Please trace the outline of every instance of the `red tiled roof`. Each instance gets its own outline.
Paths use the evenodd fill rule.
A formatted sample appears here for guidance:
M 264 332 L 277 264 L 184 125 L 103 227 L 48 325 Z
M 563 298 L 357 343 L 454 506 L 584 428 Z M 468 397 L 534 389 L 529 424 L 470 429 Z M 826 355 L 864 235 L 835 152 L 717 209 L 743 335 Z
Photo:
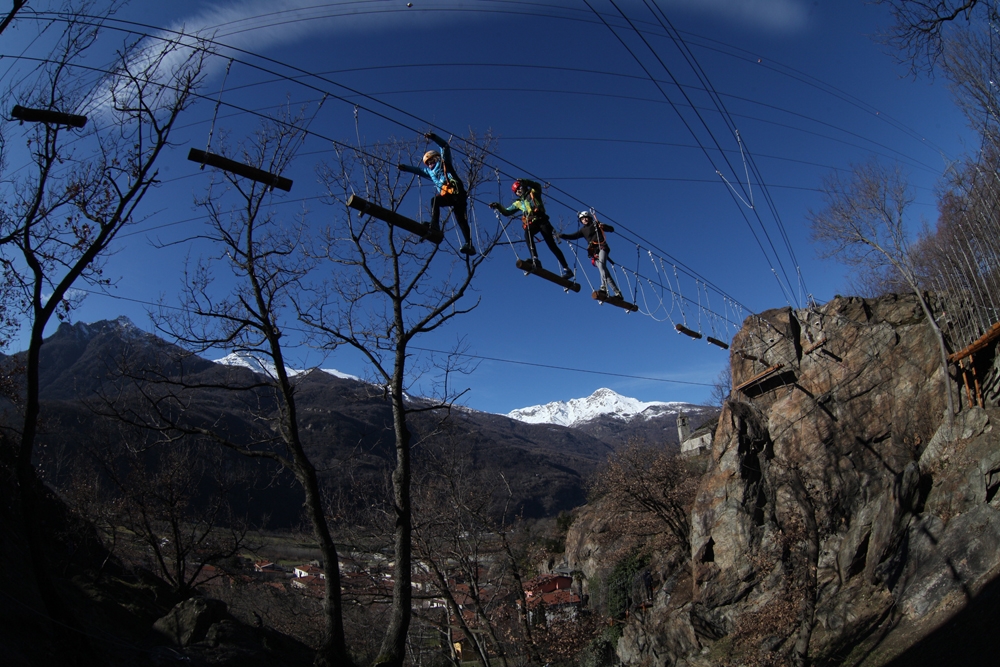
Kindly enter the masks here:
M 541 605 L 544 606 L 559 606 L 569 604 L 579 604 L 581 601 L 580 597 L 568 590 L 558 590 L 543 594 L 529 601 L 529 606 L 534 607 Z

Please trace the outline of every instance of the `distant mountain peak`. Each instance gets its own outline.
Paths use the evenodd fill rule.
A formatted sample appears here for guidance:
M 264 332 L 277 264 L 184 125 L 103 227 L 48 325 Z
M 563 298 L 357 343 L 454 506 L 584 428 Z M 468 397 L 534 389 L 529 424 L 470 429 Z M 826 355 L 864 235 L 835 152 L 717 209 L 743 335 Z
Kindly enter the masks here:
M 269 357 L 249 351 L 234 352 L 214 361 L 214 363 L 223 365 L 243 367 L 247 368 L 254 372 L 264 374 L 271 378 L 276 378 L 276 367 Z M 338 378 L 353 380 L 360 380 L 355 376 L 334 369 L 325 369 L 315 369 Z M 286 367 L 286 372 L 290 377 L 305 373 L 312 369 L 299 370 Z
M 214 360 L 214 363 L 227 366 L 231 366 L 247 368 L 256 373 L 260 373 L 268 376 L 274 378 L 276 374 L 276 368 L 274 364 L 260 355 L 256 355 L 252 352 L 246 351 L 239 351 L 230 353 L 219 359 Z
M 566 426 L 573 426 L 588 422 L 598 418 L 612 418 L 628 422 L 638 417 L 646 419 L 668 413 L 674 414 L 680 412 L 691 404 L 680 402 L 644 402 L 634 398 L 625 397 L 608 388 L 600 388 L 588 397 L 580 398 L 517 409 L 507 414 L 507 417 L 528 423 L 548 423 Z
M 102 320 L 90 323 L 79 321 L 74 323 L 68 322 L 63 322 L 59 325 L 56 334 L 62 336 L 69 336 L 80 340 L 87 341 L 102 333 L 113 333 L 125 340 L 145 337 L 151 335 L 138 327 L 126 316 L 120 316 L 113 320 Z

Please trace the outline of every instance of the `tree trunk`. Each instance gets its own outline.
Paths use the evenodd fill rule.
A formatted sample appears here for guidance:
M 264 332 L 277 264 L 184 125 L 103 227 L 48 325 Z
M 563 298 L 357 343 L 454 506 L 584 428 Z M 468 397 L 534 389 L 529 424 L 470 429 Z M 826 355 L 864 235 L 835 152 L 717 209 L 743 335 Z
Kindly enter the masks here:
M 944 339 L 944 335 L 933 316 L 929 306 L 926 302 L 924 294 L 915 288 L 919 302 L 928 321 L 936 337 L 941 358 L 942 370 L 944 378 L 947 405 L 946 422 L 950 428 L 953 424 L 955 411 L 955 407 L 949 370 L 948 354 Z
M 284 438 L 292 453 L 296 476 L 304 490 L 306 511 L 322 554 L 325 579 L 324 611 L 325 615 L 324 639 L 315 657 L 314 664 L 318 667 L 353 667 L 353 662 L 347 649 L 343 620 L 342 596 L 339 563 L 339 555 L 323 510 L 322 496 L 315 468 L 306 454 L 299 435 L 296 405 L 294 391 L 286 372 L 277 332 L 269 329 L 268 334 L 285 411 L 283 429 L 285 433 Z M 258 288 L 258 299 L 261 293 Z
M 397 347 L 390 389 L 396 445 L 396 466 L 392 475 L 395 517 L 395 563 L 393 571 L 393 599 L 388 628 L 375 663 L 376 667 L 401 667 L 405 654 L 405 642 L 411 615 L 412 513 L 410 499 L 411 472 L 410 467 L 410 448 L 411 434 L 407 425 L 403 391 L 406 354 L 405 342 L 400 342 Z M 397 331 L 401 331 L 403 322 L 401 309 L 397 308 Z
M 347 649 L 344 630 L 339 563 L 339 556 L 323 512 L 320 490 L 314 467 L 296 451 L 297 476 L 304 489 L 306 509 L 322 554 L 325 579 L 325 590 L 324 607 L 325 617 L 324 640 L 317 652 L 314 663 L 318 667 L 354 667 Z
M 58 627 L 53 628 L 58 647 L 70 664 L 81 665 L 98 664 L 93 649 L 78 622 L 61 597 L 49 572 L 43 536 L 45 518 L 41 510 L 43 490 L 34 470 L 32 459 L 37 432 L 37 425 L 40 412 L 39 383 L 40 350 L 43 343 L 43 325 L 37 317 L 31 333 L 26 358 L 26 394 L 23 426 L 15 466 L 23 532 L 27 542 L 31 567 L 39 595 L 49 616 Z M 59 627 L 70 631 L 60 633 Z

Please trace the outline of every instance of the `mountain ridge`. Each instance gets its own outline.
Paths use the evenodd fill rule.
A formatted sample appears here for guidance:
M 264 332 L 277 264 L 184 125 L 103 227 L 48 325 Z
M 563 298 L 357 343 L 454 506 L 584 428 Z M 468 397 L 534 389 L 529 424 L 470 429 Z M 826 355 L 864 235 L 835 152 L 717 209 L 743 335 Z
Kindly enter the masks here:
M 612 418 L 627 422 L 637 418 L 651 419 L 670 412 L 675 413 L 683 412 L 685 408 L 699 408 L 704 407 L 685 402 L 641 401 L 634 398 L 624 396 L 608 388 L 599 388 L 589 396 L 516 409 L 506 414 L 507 417 L 528 423 L 548 423 L 572 427 L 601 418 Z
M 185 379 L 184 418 L 193 428 L 225 426 L 230 438 L 267 435 L 266 423 L 277 404 L 267 384 L 253 379 L 255 370 L 246 364 L 228 365 L 201 358 L 152 334 L 136 335 L 137 328 L 125 319 L 63 325 L 41 347 L 41 395 L 47 427 L 40 450 L 64 457 L 49 469 L 71 470 L 68 459 L 101 448 L 100 438 L 116 429 L 94 430 L 95 410 L 105 413 L 115 412 L 110 401 L 139 397 L 122 373 L 160 383 L 168 376 Z M 517 495 L 516 510 L 528 517 L 552 516 L 585 503 L 589 476 L 614 450 L 614 445 L 581 430 L 549 424 L 528 424 L 504 416 L 462 408 L 412 412 L 407 418 L 415 441 L 452 450 L 455 456 L 469 456 L 476 466 L 504 475 Z M 293 378 L 302 436 L 308 452 L 324 472 L 324 483 L 356 497 L 352 485 L 377 489 L 394 459 L 391 407 L 380 388 L 342 374 L 321 370 L 296 373 Z M 272 486 L 258 494 L 261 506 L 270 505 L 271 524 L 276 527 L 295 525 L 302 510 L 288 484 Z

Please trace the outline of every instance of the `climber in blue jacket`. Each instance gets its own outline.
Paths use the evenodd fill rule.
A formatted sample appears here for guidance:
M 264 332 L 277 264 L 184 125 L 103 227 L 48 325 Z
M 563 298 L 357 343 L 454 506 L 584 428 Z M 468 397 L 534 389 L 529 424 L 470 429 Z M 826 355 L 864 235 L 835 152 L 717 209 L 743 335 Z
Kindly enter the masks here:
M 424 136 L 441 147 L 441 151 L 429 150 L 423 156 L 423 166 L 417 167 L 405 164 L 397 165 L 399 169 L 431 180 L 439 191 L 431 200 L 432 213 L 430 228 L 435 232 L 439 230 L 440 212 L 441 207 L 451 207 L 465 241 L 459 252 L 466 254 L 474 254 L 475 250 L 471 242 L 470 231 L 467 215 L 468 197 L 464 185 L 453 166 L 449 143 L 432 132 L 428 132 Z

